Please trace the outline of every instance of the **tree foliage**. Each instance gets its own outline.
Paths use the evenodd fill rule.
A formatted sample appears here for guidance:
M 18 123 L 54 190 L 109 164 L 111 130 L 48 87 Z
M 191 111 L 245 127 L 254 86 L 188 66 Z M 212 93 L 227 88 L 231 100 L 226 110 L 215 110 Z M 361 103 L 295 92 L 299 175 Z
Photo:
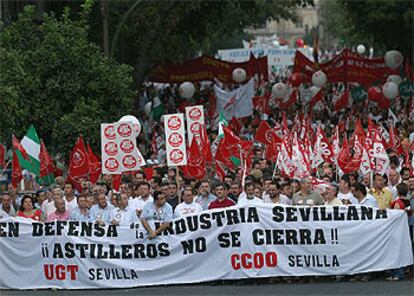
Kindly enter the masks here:
M 403 52 L 405 56 L 413 56 L 413 44 L 412 40 L 414 32 L 413 20 L 414 18 L 414 5 L 412 1 L 406 0 L 363 0 L 359 1 L 345 0 L 325 0 L 321 2 L 324 21 L 323 25 L 326 32 L 332 36 L 338 37 L 344 40 L 346 45 L 353 46 L 360 44 L 373 45 L 377 53 L 381 54 L 390 49 L 397 49 Z
M 97 150 L 99 143 L 99 126 L 101 122 L 113 122 L 123 115 L 131 112 L 134 96 L 132 74 L 132 67 L 125 65 L 121 65 L 104 57 L 98 46 L 88 40 L 88 27 L 83 20 L 72 21 L 68 11 L 59 20 L 54 14 L 44 15 L 42 23 L 36 20 L 34 6 L 26 6 L 16 21 L 0 31 L 0 64 L 1 68 L 0 83 L 0 142 L 10 143 L 12 133 L 21 138 L 32 123 L 49 148 L 55 152 L 68 153 L 79 134 L 83 134 Z

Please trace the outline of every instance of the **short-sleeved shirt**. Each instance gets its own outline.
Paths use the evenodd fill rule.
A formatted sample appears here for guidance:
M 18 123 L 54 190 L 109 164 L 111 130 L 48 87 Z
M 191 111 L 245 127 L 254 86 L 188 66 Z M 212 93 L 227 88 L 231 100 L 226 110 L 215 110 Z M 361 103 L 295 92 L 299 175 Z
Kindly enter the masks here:
M 7 212 L 3 209 L 3 205 L 1 204 L 0 204 L 0 211 L 2 211 L 9 216 L 14 217 L 16 216 L 16 212 L 13 206 L 11 204 L 10 208 L 10 210 L 11 211 Z
M 93 221 L 99 220 L 105 223 L 109 223 L 111 222 L 110 217 L 110 213 L 115 207 L 112 205 L 108 203 L 106 208 L 103 209 L 98 206 L 100 205 L 97 204 L 91 207 L 90 212 L 91 217 Z
M 280 194 L 279 193 L 279 198 L 276 204 L 292 205 L 292 202 L 286 195 Z M 266 203 L 275 203 L 272 199 L 271 199 L 269 195 L 265 195 L 263 198 L 263 201 Z
M 343 200 L 348 200 L 352 203 L 351 204 L 357 205 L 359 204 L 358 201 L 351 192 L 345 193 L 347 194 L 340 192 L 339 192 L 337 196 L 338 199 L 342 201 Z
M 393 201 L 394 200 L 393 197 L 392 193 L 386 188 L 381 188 L 383 189 L 379 191 L 374 188 L 372 188 L 370 193 L 372 194 L 377 201 L 380 209 L 385 209 L 390 208 Z
M 110 215 L 110 219 L 111 223 L 114 220 L 118 222 L 120 226 L 128 226 L 132 223 L 138 223 L 139 221 L 135 211 L 131 208 L 131 207 L 127 206 L 123 209 L 119 208 L 115 208 L 111 210 Z
M 378 204 L 377 200 L 371 195 L 369 194 L 367 194 L 364 199 L 359 202 L 359 205 L 369 206 L 372 207 L 377 208 L 379 207 Z
M 305 195 L 300 191 L 296 193 L 295 193 L 292 198 L 292 205 L 306 206 L 307 204 L 308 206 L 315 205 L 324 205 L 324 201 L 318 192 L 310 192 L 309 194 Z
M 227 197 L 225 197 L 221 202 L 218 198 L 212 202 L 210 204 L 208 208 L 209 209 L 225 208 L 230 207 L 235 205 L 235 202 Z
M 166 202 L 161 208 L 157 208 L 155 204 L 155 202 L 148 202 L 150 203 L 146 203 L 143 209 L 143 212 L 141 217 L 149 222 L 157 221 L 162 223 L 171 222 L 173 219 L 173 210 L 171 205 Z
M 212 194 L 209 194 L 206 198 L 200 195 L 198 196 L 197 197 L 195 200 L 196 203 L 200 204 L 203 210 L 207 210 L 210 203 L 214 201 L 216 198 L 216 196 Z
M 243 197 L 240 197 L 238 200 L 237 204 L 240 205 L 251 204 L 264 203 L 263 200 L 255 196 L 252 198 L 247 198 L 247 196 Z
M 70 220 L 76 221 L 80 221 L 87 222 L 92 221 L 92 220 L 89 209 L 87 209 L 86 214 L 81 213 L 80 208 L 79 210 L 79 206 L 78 208 L 74 209 L 70 216 Z
M 194 201 L 190 204 L 183 202 L 178 205 L 177 206 L 174 211 L 174 217 L 177 217 L 175 218 L 186 216 L 195 214 L 201 212 L 202 210 L 201 206 Z

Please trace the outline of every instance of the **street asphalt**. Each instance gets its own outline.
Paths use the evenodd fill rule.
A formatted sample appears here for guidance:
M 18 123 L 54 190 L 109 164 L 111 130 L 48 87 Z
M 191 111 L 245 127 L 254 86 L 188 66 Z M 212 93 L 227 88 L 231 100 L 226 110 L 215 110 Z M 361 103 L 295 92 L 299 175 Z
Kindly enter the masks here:
M 388 282 L 383 280 L 379 280 L 367 282 L 344 282 L 326 281 L 314 283 L 294 283 L 292 284 L 280 283 L 269 284 L 267 281 L 257 280 L 231 281 L 207 284 L 205 283 L 198 285 L 180 285 L 148 287 L 129 289 L 82 290 L 35 290 L 18 291 L 4 290 L 0 291 L 0 296 L 14 296 L 27 295 L 34 296 L 53 295 L 82 296 L 86 295 L 95 296 L 118 295 L 116 296 L 129 295 L 166 295 L 170 296 L 177 295 L 246 295 L 252 296 L 259 295 L 330 295 L 338 296 L 343 295 L 374 295 L 378 296 L 383 295 L 391 296 L 396 295 L 414 295 L 414 280 L 405 280 L 397 282 Z

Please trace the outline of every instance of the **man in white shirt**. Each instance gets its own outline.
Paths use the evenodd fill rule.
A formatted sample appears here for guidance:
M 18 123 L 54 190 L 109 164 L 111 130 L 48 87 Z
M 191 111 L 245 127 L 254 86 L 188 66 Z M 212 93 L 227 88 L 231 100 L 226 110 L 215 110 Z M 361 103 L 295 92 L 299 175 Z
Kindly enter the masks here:
M 71 206 L 72 210 L 76 209 L 78 207 L 77 200 L 76 195 L 75 197 L 74 191 L 73 184 L 69 182 L 66 182 L 64 186 L 64 194 L 65 192 L 64 200 Z
M 128 205 L 128 194 L 124 193 L 120 193 L 122 194 L 118 194 L 116 199 L 117 201 L 118 207 L 114 209 L 110 212 L 110 220 L 113 225 L 128 226 L 132 223 L 138 223 L 139 221 L 138 217 L 135 211 L 131 209 Z
M 12 201 L 11 196 L 5 193 L 2 196 L 0 207 L 0 211 L 3 211 L 3 217 L 10 217 L 8 216 L 14 217 L 16 216 L 16 212 L 12 204 Z
M 194 202 L 199 203 L 203 210 L 207 210 L 210 203 L 214 201 L 216 198 L 216 196 L 210 193 L 211 188 L 210 183 L 210 182 L 206 180 L 200 182 L 198 188 L 199 194 L 196 198 Z
M 143 206 L 144 208 L 145 203 L 154 201 L 153 200 L 153 198 L 150 194 L 150 187 L 149 183 L 145 182 L 141 182 L 139 186 L 139 191 L 140 195 L 141 196 L 133 198 L 131 197 L 130 196 L 128 205 L 135 211 L 138 217 L 140 217 L 142 212 Z
M 359 205 L 369 206 L 371 207 L 378 208 L 379 206 L 377 200 L 372 195 L 368 194 L 366 188 L 363 184 L 359 183 L 356 183 L 353 187 L 353 192 L 357 200 Z
M 286 196 L 280 193 L 280 189 L 281 187 L 278 182 L 272 181 L 271 182 L 268 186 L 267 193 L 268 191 L 268 201 L 264 201 L 265 203 L 282 204 L 287 205 L 291 205 L 291 200 Z
M 350 182 L 349 177 L 348 175 L 343 175 L 339 183 L 339 191 L 337 197 L 340 200 L 345 204 L 358 204 L 357 200 L 354 196 L 351 191 L 351 186 Z
M 45 216 L 47 216 L 52 213 L 56 211 L 55 202 L 56 199 L 63 199 L 65 202 L 65 209 L 69 211 L 70 212 L 72 212 L 73 209 L 70 203 L 64 199 L 64 193 L 60 188 L 56 188 L 52 190 L 52 192 L 53 200 L 49 202 L 45 205 L 45 209 L 44 212 Z
M 254 196 L 254 187 L 253 183 L 246 183 L 245 186 L 244 191 L 245 195 L 240 195 L 240 196 L 237 203 L 238 205 L 241 204 L 241 205 L 257 203 L 263 203 L 263 200 L 258 197 Z
M 194 201 L 194 195 L 191 189 L 185 189 L 182 194 L 183 202 L 178 205 L 175 209 L 174 213 L 174 217 L 177 218 L 189 215 L 193 215 L 202 211 L 202 209 L 201 205 L 200 205 Z
M 388 173 L 388 177 L 389 185 L 388 187 L 392 194 L 393 194 L 393 198 L 396 199 L 398 194 L 397 195 L 397 191 L 396 187 L 401 181 L 400 174 L 394 169 L 389 169 Z
M 110 218 L 110 214 L 113 209 L 116 209 L 113 205 L 108 203 L 106 196 L 104 193 L 102 193 L 97 195 L 97 204 L 93 205 L 90 210 L 90 215 L 92 220 L 99 224 L 104 225 L 111 222 Z

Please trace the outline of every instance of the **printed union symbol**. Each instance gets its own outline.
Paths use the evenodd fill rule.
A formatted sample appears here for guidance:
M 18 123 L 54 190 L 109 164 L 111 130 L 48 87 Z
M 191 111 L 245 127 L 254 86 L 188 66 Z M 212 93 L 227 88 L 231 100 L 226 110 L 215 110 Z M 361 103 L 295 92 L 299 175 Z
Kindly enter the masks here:
M 200 109 L 196 107 L 196 108 L 191 109 L 189 113 L 189 117 L 194 121 L 199 120 L 201 116 L 201 111 Z
M 120 146 L 121 150 L 125 153 L 131 153 L 133 151 L 134 147 L 134 145 L 132 141 L 127 139 L 122 141 Z
M 116 155 L 118 151 L 117 152 L 118 148 L 117 150 L 117 144 L 114 142 L 109 142 L 107 143 L 106 143 L 104 148 L 104 152 L 109 155 L 112 156 Z
M 131 135 L 132 131 L 132 129 L 130 125 L 126 123 L 123 123 L 118 126 L 118 134 L 123 137 L 129 137 Z
M 135 157 L 131 155 L 128 155 L 123 158 L 123 164 L 125 168 L 130 169 L 136 167 L 137 163 L 137 161 Z
M 113 158 L 108 158 L 105 162 L 105 168 L 110 172 L 114 172 L 118 170 L 119 164 L 117 159 Z
M 199 134 L 201 130 L 201 124 L 198 122 L 194 122 L 196 123 L 193 123 L 190 127 L 191 132 L 194 134 Z
M 175 132 L 171 134 L 168 139 L 168 143 L 173 147 L 177 147 L 181 146 L 183 142 L 183 138 L 182 138 L 181 134 Z
M 184 158 L 184 156 L 183 152 L 179 149 L 175 149 L 170 152 L 170 160 L 174 163 L 176 164 L 182 162 Z
M 105 137 L 110 140 L 114 140 L 116 137 L 115 128 L 114 130 L 114 125 L 109 125 L 105 127 L 104 132 Z
M 73 154 L 73 160 L 74 168 L 80 167 L 84 164 L 85 160 L 85 156 L 83 152 L 79 150 L 76 150 Z
M 268 142 L 272 142 L 272 132 L 273 131 L 270 130 L 266 131 L 265 136 L 265 137 Z
M 171 116 L 168 120 L 168 124 L 167 122 L 168 127 L 172 130 L 178 130 L 181 126 L 182 122 L 181 124 L 181 119 L 177 116 Z

